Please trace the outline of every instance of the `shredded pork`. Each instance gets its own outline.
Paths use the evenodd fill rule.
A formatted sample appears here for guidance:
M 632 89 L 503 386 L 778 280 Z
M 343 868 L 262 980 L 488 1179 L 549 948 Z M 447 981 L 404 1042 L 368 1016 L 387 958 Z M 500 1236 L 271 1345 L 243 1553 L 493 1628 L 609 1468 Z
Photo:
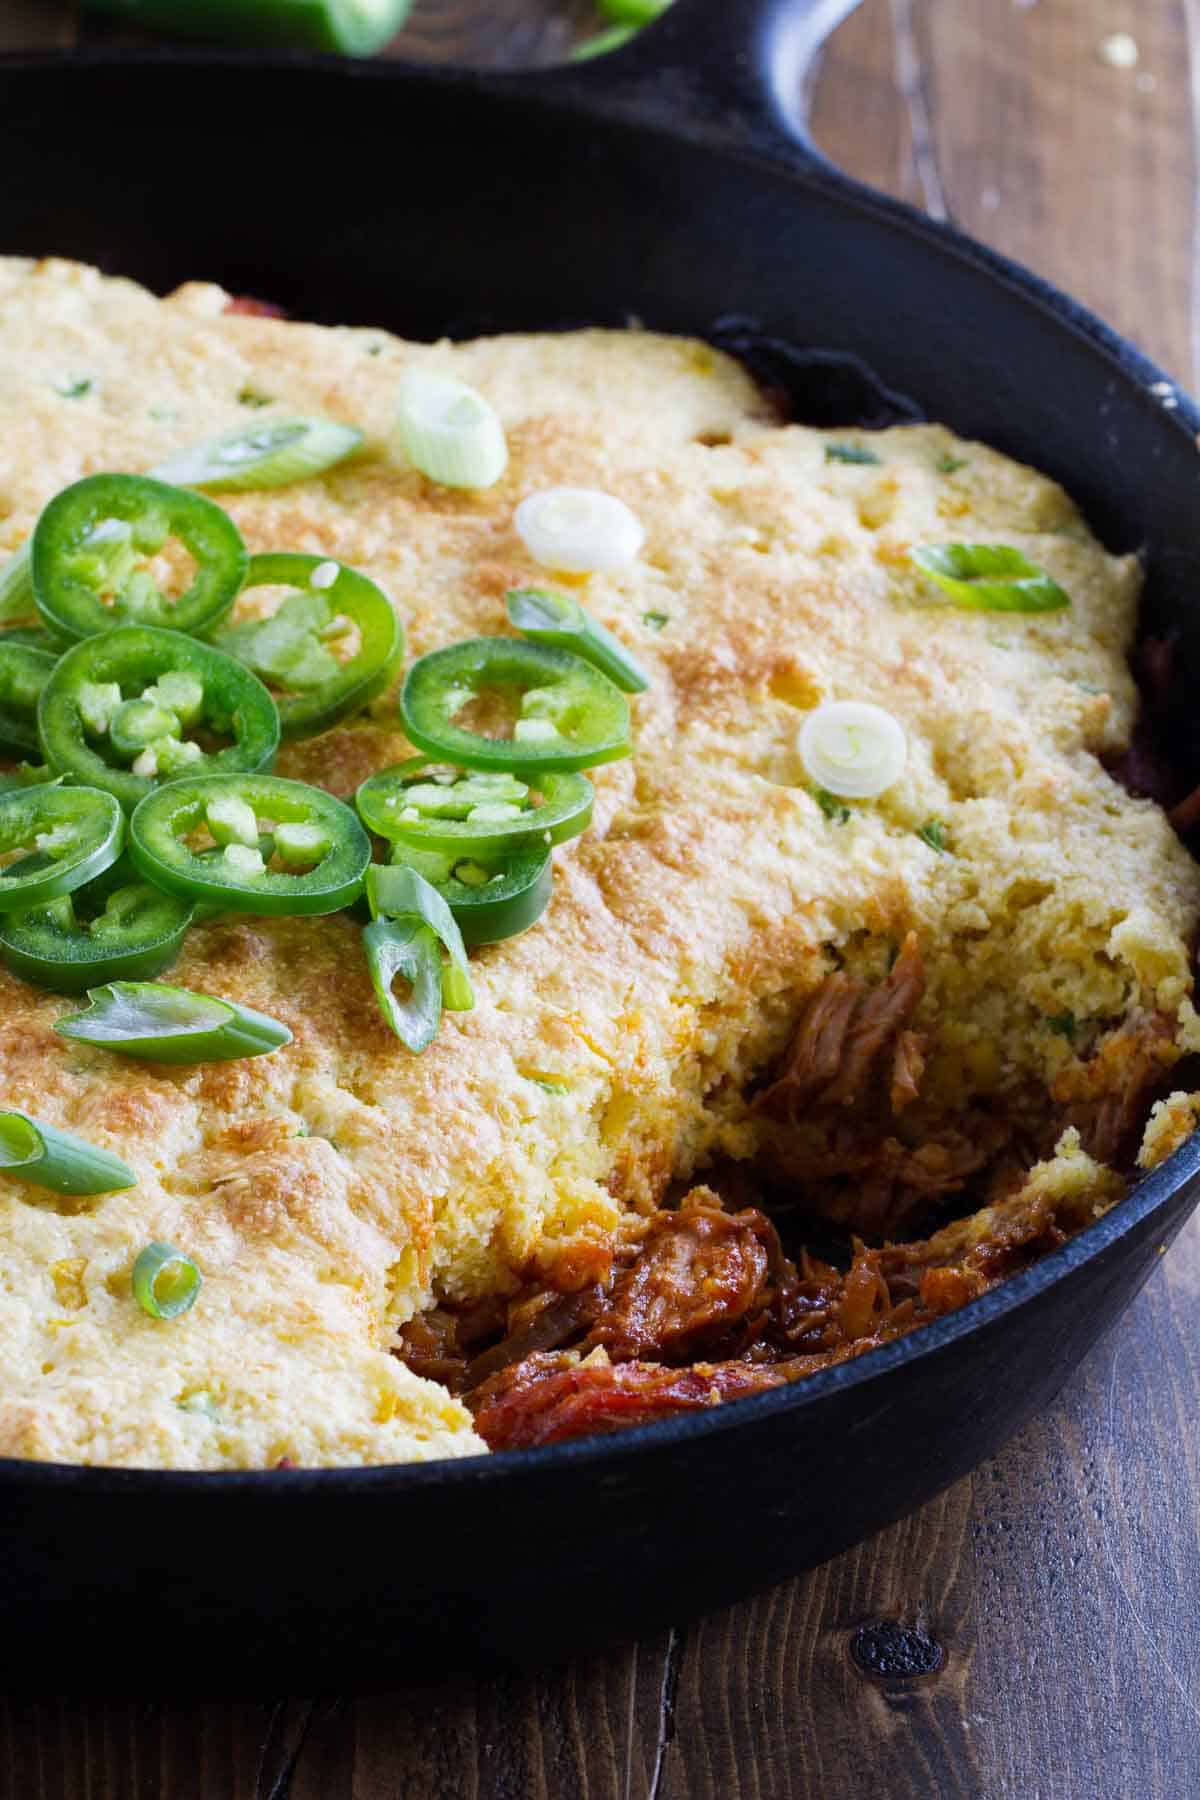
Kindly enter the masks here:
M 951 1126 L 919 1115 L 929 1033 L 912 1025 L 927 984 L 917 941 L 909 933 L 888 975 L 874 989 L 838 970 L 810 996 L 788 1048 L 751 1104 L 768 1128 L 761 1162 L 750 1178 L 740 1169 L 728 1185 L 744 1201 L 757 1175 L 788 1214 L 835 1224 L 851 1237 L 846 1266 L 783 1248 L 777 1226 L 762 1205 L 727 1206 L 712 1188 L 700 1187 L 648 1218 L 599 1279 L 562 1293 L 542 1284 L 465 1309 L 439 1308 L 406 1326 L 400 1352 L 414 1372 L 434 1376 L 464 1398 L 492 1449 L 525 1447 L 616 1430 L 772 1388 L 859 1355 L 970 1303 L 991 1286 L 1060 1244 L 1121 1192 L 1121 1178 L 1100 1165 L 1128 1152 L 1132 1133 L 1173 1055 L 1170 1020 L 1151 1014 L 1102 1036 L 1089 1057 L 1068 1063 L 1053 1085 L 1053 1135 L 1073 1127 L 1086 1178 L 1073 1186 L 1048 1180 L 1011 1119 L 974 1109 Z M 973 1211 L 911 1241 L 897 1240 L 900 1229 L 940 1208 L 976 1178 L 981 1185 Z

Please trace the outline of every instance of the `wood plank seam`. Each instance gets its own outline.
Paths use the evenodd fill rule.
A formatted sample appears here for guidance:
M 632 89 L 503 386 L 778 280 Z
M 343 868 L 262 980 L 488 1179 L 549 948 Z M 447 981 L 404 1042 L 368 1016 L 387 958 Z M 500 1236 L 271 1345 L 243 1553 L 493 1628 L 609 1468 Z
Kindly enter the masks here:
M 667 1755 L 675 1736 L 675 1714 L 683 1651 L 683 1638 L 678 1628 L 672 1627 L 669 1633 L 660 1691 L 655 1758 L 648 1800 L 661 1800 Z

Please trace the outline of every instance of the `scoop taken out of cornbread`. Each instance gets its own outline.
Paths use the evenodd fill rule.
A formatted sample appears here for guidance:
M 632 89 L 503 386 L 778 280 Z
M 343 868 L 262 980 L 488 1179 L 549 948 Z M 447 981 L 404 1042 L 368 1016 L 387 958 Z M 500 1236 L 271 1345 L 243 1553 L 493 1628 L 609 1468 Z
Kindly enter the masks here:
M 719 1158 L 763 1163 L 799 1185 L 812 1207 L 854 1230 L 908 1228 L 908 1212 L 859 1216 L 862 1184 L 832 1156 L 839 1115 L 758 1103 L 831 976 L 873 991 L 914 933 L 925 975 L 909 1018 L 923 1065 L 895 1132 L 931 1169 L 985 1118 L 1001 1125 L 995 1157 L 1050 1154 L 1059 1128 L 1093 1126 L 1140 1056 L 1144 1088 L 1199 1038 L 1187 950 L 1200 912 L 1200 875 L 1156 806 L 1124 793 L 1101 764 L 1128 744 L 1138 700 L 1127 666 L 1140 582 L 1135 560 L 1106 554 L 1054 482 L 932 425 L 873 434 L 874 464 L 826 459 L 843 434 L 776 425 L 745 371 L 700 343 L 601 330 L 421 347 L 373 330 L 320 328 L 228 313 L 221 289 L 192 284 L 166 300 L 73 263 L 0 262 L 0 552 L 22 544 L 51 494 L 91 471 L 140 470 L 247 419 L 316 412 L 359 424 L 365 453 L 314 481 L 224 500 L 253 552 L 287 548 L 340 558 L 378 581 L 403 616 L 411 656 L 467 636 L 506 632 L 505 590 L 545 578 L 513 532 L 513 507 L 531 490 L 562 483 L 602 488 L 628 502 L 647 529 L 643 555 L 625 570 L 587 581 L 587 606 L 632 649 L 653 679 L 635 703 L 635 757 L 597 771 L 594 827 L 557 853 L 554 899 L 536 930 L 473 954 L 476 1010 L 451 1016 L 426 1054 L 409 1056 L 377 1014 L 353 918 L 221 920 L 193 931 L 171 979 L 257 1007 L 291 1027 L 293 1043 L 259 1060 L 162 1069 L 61 1040 L 51 1028 L 69 1004 L 0 974 L 0 1091 L 4 1102 L 121 1153 L 139 1185 L 96 1201 L 65 1201 L 0 1178 L 0 1455 L 197 1468 L 404 1461 L 482 1452 L 464 1405 L 392 1355 L 402 1326 L 432 1306 L 594 1280 L 669 1187 Z M 498 486 L 476 495 L 432 487 L 391 445 L 396 383 L 414 363 L 451 371 L 486 394 L 505 423 L 511 462 Z M 904 777 L 878 800 L 829 813 L 809 789 L 795 740 L 806 713 L 831 698 L 876 701 L 902 721 L 910 749 Z M 1071 595 L 1069 611 L 1030 617 L 957 611 L 910 564 L 911 546 L 951 540 L 1018 545 Z M 366 775 L 410 753 L 389 694 L 362 719 L 284 750 L 277 769 L 348 796 Z M 132 1258 L 154 1239 L 182 1244 L 205 1272 L 201 1302 L 168 1325 L 130 1303 Z M 1154 1138 L 1171 1147 L 1196 1116 L 1181 1096 Z

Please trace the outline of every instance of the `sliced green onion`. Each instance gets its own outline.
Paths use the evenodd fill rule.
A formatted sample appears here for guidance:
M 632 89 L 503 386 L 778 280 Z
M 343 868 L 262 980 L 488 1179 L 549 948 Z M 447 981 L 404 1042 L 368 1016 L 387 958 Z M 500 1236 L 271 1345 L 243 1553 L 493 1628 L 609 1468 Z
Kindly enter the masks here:
M 627 505 L 618 498 L 603 491 L 570 487 L 559 487 L 535 492 L 522 501 L 514 513 L 514 527 L 532 558 L 548 568 L 576 573 L 607 572 L 626 566 L 638 555 L 646 538 L 643 526 Z
M 506 601 L 509 620 L 520 632 L 535 642 L 546 643 L 570 650 L 602 671 L 622 690 L 632 693 L 645 691 L 650 681 L 622 644 L 603 624 L 592 618 L 574 598 L 535 589 L 509 590 Z
M 825 461 L 856 465 L 879 465 L 882 459 L 873 451 L 868 448 L 847 443 L 827 443 L 825 447 Z
M 413 921 L 431 929 L 450 957 L 443 971 L 443 998 L 447 1010 L 466 1011 L 474 1008 L 474 997 L 466 952 L 460 930 L 447 903 L 428 882 L 411 866 L 372 864 L 367 872 L 366 888 L 368 901 L 373 920 L 382 917 L 403 923 Z
M 40 1122 L 17 1110 L 0 1111 L 0 1171 L 17 1179 L 67 1195 L 93 1195 L 127 1189 L 136 1185 L 136 1175 L 122 1160 L 80 1138 Z
M 850 821 L 851 815 L 850 809 L 825 788 L 818 788 L 813 791 L 813 796 L 825 817 L 834 823 L 842 825 Z
M 946 827 L 941 819 L 934 817 L 926 821 L 919 829 L 916 835 L 930 848 L 939 854 L 947 854 Z
M 673 0 L 598 0 L 598 11 L 615 24 L 639 28 L 649 24 L 668 10 Z
M 969 459 L 955 456 L 949 453 L 941 453 L 934 464 L 938 472 L 948 475 L 955 473 L 968 465 Z
M 292 1034 L 286 1026 L 264 1014 L 238 1004 L 163 983 L 118 981 L 88 990 L 88 1009 L 58 1021 L 54 1028 L 59 1035 L 122 1054 L 164 1063 L 185 1064 L 239 1059 L 267 1054 L 291 1042 Z
M 201 1288 L 202 1278 L 197 1265 L 181 1251 L 164 1242 L 153 1242 L 140 1253 L 133 1264 L 132 1283 L 134 1296 L 144 1311 L 153 1318 L 167 1320 L 180 1316 L 193 1306 Z
M 630 24 L 616 24 L 576 44 L 569 53 L 570 61 L 577 62 L 600 56 L 621 48 L 635 37 L 640 27 Z
M 818 787 L 839 798 L 873 798 L 892 786 L 903 772 L 907 758 L 907 741 L 903 728 L 891 714 L 869 703 L 833 702 L 818 707 L 806 719 L 799 736 L 798 749 L 808 775 Z
M 453 488 L 484 489 L 496 484 L 508 464 L 508 448 L 498 415 L 485 398 L 470 387 L 450 377 L 426 370 L 410 369 L 401 379 L 396 428 L 401 447 L 414 466 L 431 481 Z
M 36 610 L 32 577 L 31 543 L 27 539 L 0 567 L 0 620 L 31 618 Z
M 435 931 L 411 919 L 398 923 L 389 919 L 376 919 L 363 930 L 363 942 L 371 979 L 380 1010 L 391 1029 L 410 1052 L 418 1054 L 425 1050 L 438 1034 L 443 1006 L 443 968 L 441 948 Z M 398 1002 L 392 990 L 397 975 L 409 980 L 412 991 L 407 1002 Z
M 308 416 L 269 420 L 260 426 L 238 430 L 176 453 L 151 471 L 155 478 L 174 485 L 216 492 L 263 490 L 285 486 L 318 475 L 349 457 L 363 443 L 363 433 L 355 427 L 331 420 Z
M 915 547 L 909 554 L 914 564 L 928 573 L 958 606 L 975 610 L 1038 613 L 1061 610 L 1070 606 L 1070 598 L 1051 576 L 1013 546 L 953 543 L 944 545 Z

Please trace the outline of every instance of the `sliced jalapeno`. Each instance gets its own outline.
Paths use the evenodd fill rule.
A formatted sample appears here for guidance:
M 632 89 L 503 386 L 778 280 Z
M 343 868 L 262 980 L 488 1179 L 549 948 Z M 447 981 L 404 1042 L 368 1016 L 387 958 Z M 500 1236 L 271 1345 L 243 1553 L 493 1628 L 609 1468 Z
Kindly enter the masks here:
M 403 628 L 385 594 L 364 575 L 330 559 L 301 554 L 274 554 L 252 557 L 243 593 L 262 586 L 288 586 L 294 590 L 270 617 L 225 626 L 213 641 L 254 671 L 276 694 L 284 738 L 315 734 L 362 707 L 388 685 L 403 655 Z M 353 643 L 344 659 L 334 652 L 344 643 Z
M 56 659 L 71 645 L 72 640 L 65 639 L 59 634 L 50 631 L 40 625 L 24 624 L 0 627 L 0 646 L 21 645 L 49 653 Z
M 436 1037 L 443 1009 L 472 1010 L 474 998 L 462 934 L 446 902 L 414 868 L 372 865 L 367 873 L 366 889 L 372 920 L 363 933 L 364 950 L 380 1010 L 387 1023 L 410 1051 L 418 1054 Z M 393 993 L 393 981 L 400 974 L 412 985 L 408 1002 L 400 1003 Z M 449 960 L 442 963 L 443 948 Z
M 0 955 L 9 969 L 23 979 L 57 992 L 74 994 L 110 980 L 149 980 L 174 962 L 195 915 L 192 905 L 143 882 L 123 855 L 107 872 L 71 894 L 29 911 L 0 914 Z
M 462 855 L 449 855 L 393 844 L 390 864 L 407 866 L 421 875 L 447 903 L 468 948 L 501 941 L 524 932 L 540 918 L 550 900 L 553 878 L 552 856 L 548 848 L 520 849 L 498 862 Z
M 566 772 L 540 774 L 523 780 L 508 772 L 473 772 L 440 766 L 418 756 L 370 776 L 357 790 L 356 803 L 366 825 L 380 836 L 415 848 L 480 859 L 498 859 L 523 848 L 537 848 L 539 853 L 584 831 L 591 819 L 595 790 L 582 774 Z
M 381 918 L 368 923 L 363 932 L 364 953 L 379 1009 L 386 1023 L 410 1052 L 418 1055 L 436 1038 L 441 1022 L 443 1006 L 442 952 L 438 937 L 433 930 L 413 918 L 400 923 Z M 398 1001 L 393 988 L 398 975 L 410 983 L 410 993 L 406 1001 Z
M 32 537 L 31 570 L 37 611 L 50 628 L 76 639 L 131 623 L 195 632 L 211 629 L 233 604 L 247 571 L 248 555 L 235 523 L 218 505 L 195 492 L 141 476 L 105 474 L 84 478 L 53 497 L 41 514 Z M 192 583 L 175 599 L 162 592 L 145 561 L 158 555 L 173 538 L 181 544 L 197 567 Z
M 218 774 L 259 770 L 271 763 L 279 740 L 278 714 L 270 695 L 259 680 L 234 659 L 181 633 L 127 625 L 84 640 L 62 656 L 43 689 L 37 713 L 42 751 L 53 770 L 113 794 L 129 809 L 160 783 L 183 773 Z M 233 742 L 219 748 L 220 737 L 232 737 Z
M 119 805 L 110 794 L 87 787 L 69 788 L 47 784 L 0 793 L 0 856 L 6 859 L 0 870 L 0 914 L 35 908 L 72 892 L 112 865 L 120 854 L 125 826 Z
M 418 749 L 468 768 L 522 772 L 576 771 L 631 754 L 629 710 L 625 696 L 601 672 L 565 650 L 506 637 L 469 640 L 423 656 L 409 670 L 400 701 L 404 730 Z M 510 737 L 497 737 L 453 723 L 458 712 L 470 704 L 517 706 L 518 714 Z
M 0 751 L 21 755 L 38 750 L 37 705 L 40 694 L 55 666 L 57 658 L 47 651 L 12 641 L 12 635 L 7 633 L 0 640 Z
M 259 915 L 332 913 L 352 904 L 361 891 L 370 856 L 370 842 L 354 811 L 324 791 L 299 782 L 264 774 L 189 776 L 166 783 L 141 801 L 130 822 L 130 858 L 145 880 L 183 898 Z
M 446 903 L 417 871 L 410 867 L 372 864 L 366 874 L 366 894 L 372 919 L 386 918 L 401 923 L 412 920 L 431 929 L 449 956 L 443 972 L 443 1001 L 449 1010 L 471 1010 L 474 1005 L 468 962 L 461 933 Z

